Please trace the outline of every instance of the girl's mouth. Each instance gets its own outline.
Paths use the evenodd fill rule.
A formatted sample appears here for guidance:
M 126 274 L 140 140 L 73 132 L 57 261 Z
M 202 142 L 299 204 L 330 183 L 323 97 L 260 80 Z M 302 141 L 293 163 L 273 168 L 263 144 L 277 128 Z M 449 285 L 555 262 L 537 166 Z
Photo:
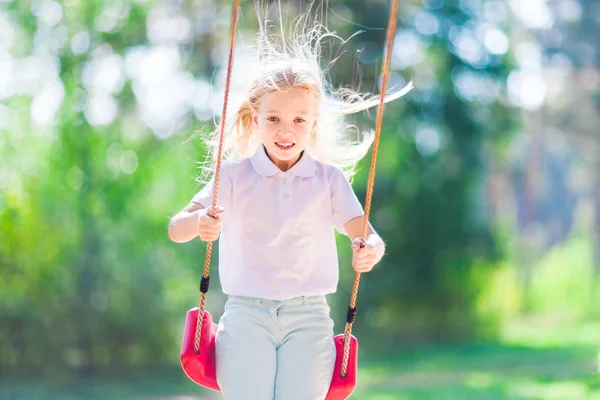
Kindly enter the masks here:
M 275 145 L 280 149 L 284 150 L 288 150 L 294 147 L 295 145 L 295 143 L 289 143 L 279 142 L 275 142 Z

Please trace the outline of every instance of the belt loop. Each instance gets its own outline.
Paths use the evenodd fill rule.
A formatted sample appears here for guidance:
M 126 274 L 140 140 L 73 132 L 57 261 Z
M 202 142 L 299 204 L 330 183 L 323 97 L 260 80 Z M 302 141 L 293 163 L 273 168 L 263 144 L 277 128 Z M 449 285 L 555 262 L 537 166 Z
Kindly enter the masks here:
M 306 296 L 302 296 L 302 302 L 303 306 L 305 306 L 307 302 L 306 300 Z

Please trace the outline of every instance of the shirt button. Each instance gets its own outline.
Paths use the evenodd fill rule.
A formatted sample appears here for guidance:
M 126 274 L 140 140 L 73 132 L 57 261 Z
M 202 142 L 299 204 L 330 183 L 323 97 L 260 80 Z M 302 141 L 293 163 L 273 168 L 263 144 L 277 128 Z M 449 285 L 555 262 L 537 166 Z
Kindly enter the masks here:
M 289 198 L 289 193 L 284 193 L 283 197 L 286 199 Z

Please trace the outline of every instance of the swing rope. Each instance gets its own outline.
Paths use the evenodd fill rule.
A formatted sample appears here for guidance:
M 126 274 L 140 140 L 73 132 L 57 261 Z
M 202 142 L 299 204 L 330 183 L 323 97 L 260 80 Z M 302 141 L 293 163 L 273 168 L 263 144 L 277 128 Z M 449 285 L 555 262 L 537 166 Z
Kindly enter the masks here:
M 398 0 L 392 0 L 392 7 L 388 21 L 386 59 L 383 69 L 383 75 L 379 106 L 376 121 L 375 135 L 374 139 L 371 162 L 367 184 L 365 207 L 361 236 L 361 247 L 365 246 L 368 229 L 372 197 L 375 175 L 377 155 L 382 124 L 384 105 L 384 100 L 388 82 L 393 42 L 396 30 L 398 6 Z M 347 369 L 350 347 L 350 339 L 352 328 L 356 315 L 356 303 L 361 273 L 356 271 L 347 317 L 346 325 L 344 333 L 344 348 L 341 372 L 341 378 L 345 378 Z
M 219 144 L 214 179 L 214 186 L 211 209 L 207 210 L 209 216 L 214 218 L 216 209 L 219 189 L 221 166 L 221 162 L 223 149 L 225 121 L 228 101 L 232 70 L 235 39 L 235 34 L 237 29 L 239 0 L 234 0 L 232 21 L 230 35 L 228 64 L 221 121 L 220 126 Z M 212 253 L 212 242 L 207 242 L 206 255 L 203 274 L 200 284 L 200 300 L 195 339 L 194 346 L 194 351 L 197 355 L 199 351 L 202 324 L 205 308 L 206 293 L 208 292 L 210 279 L 209 273 Z

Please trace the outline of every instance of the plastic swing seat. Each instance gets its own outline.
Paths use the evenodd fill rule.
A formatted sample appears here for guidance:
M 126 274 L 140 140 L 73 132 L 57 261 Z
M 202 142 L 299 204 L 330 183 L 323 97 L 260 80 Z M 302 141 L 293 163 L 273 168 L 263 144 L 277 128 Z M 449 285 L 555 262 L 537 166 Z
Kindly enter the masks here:
M 217 382 L 216 369 L 216 365 L 215 342 L 218 325 L 213 322 L 211 314 L 205 310 L 203 316 L 200 340 L 198 353 L 196 354 L 194 347 L 198 316 L 199 308 L 195 307 L 188 311 L 185 326 L 182 344 L 180 359 L 181 364 L 184 371 L 189 378 L 196 383 L 207 388 L 220 392 L 220 388 Z
M 194 350 L 195 337 L 199 307 L 188 310 L 182 344 L 180 360 L 183 370 L 190 379 L 201 386 L 220 392 L 220 388 L 217 381 L 216 372 L 216 365 L 215 342 L 218 325 L 213 322 L 211 315 L 208 311 L 204 311 L 202 323 L 201 334 L 198 355 Z M 332 379 L 326 400 L 345 400 L 354 392 L 357 381 L 358 340 L 351 334 L 347 368 L 345 378 L 341 377 L 344 346 L 344 334 L 334 336 L 334 342 L 336 350 L 336 359 Z

